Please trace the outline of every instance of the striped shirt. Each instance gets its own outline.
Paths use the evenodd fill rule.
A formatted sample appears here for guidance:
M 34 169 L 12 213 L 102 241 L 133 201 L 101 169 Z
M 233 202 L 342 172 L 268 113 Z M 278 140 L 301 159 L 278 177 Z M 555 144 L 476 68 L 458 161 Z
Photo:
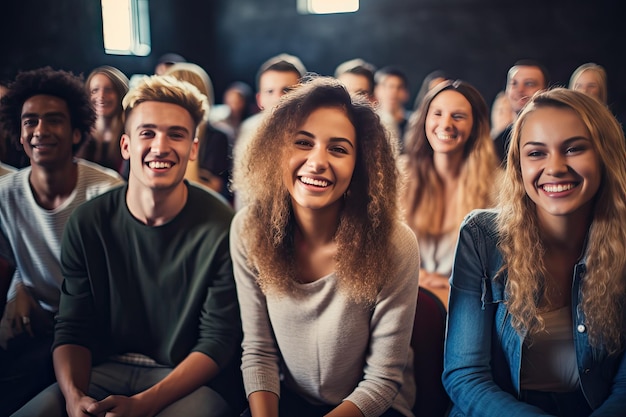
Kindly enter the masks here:
M 57 312 L 60 294 L 59 290 L 63 279 L 60 266 L 60 247 L 63 231 L 68 218 L 77 206 L 115 186 L 123 184 L 121 177 L 114 171 L 84 160 L 76 159 L 78 167 L 78 180 L 75 188 L 69 197 L 57 208 L 48 210 L 39 206 L 33 194 L 29 181 L 31 167 L 0 177 L 0 255 L 16 266 L 8 296 L 9 300 L 15 296 L 15 286 L 22 282 L 45 310 Z

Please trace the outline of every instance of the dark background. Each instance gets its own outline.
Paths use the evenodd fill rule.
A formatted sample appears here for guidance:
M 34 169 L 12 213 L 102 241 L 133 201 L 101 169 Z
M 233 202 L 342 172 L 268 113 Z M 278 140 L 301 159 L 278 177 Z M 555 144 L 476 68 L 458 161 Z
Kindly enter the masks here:
M 626 113 L 626 80 L 622 75 L 626 70 L 626 26 L 617 1 L 539 0 L 518 1 L 502 0 L 361 0 L 361 9 L 356 13 L 333 15 L 298 15 L 295 0 L 150 0 L 152 53 L 146 57 L 105 55 L 103 48 L 100 0 L 15 0 L 3 2 L 0 13 L 0 81 L 10 81 L 18 71 L 47 65 L 86 74 L 95 67 L 104 64 L 116 66 L 130 76 L 135 73 L 152 73 L 156 59 L 165 52 L 177 52 L 206 69 L 212 78 L 218 103 L 225 88 L 231 81 L 242 80 L 254 86 L 255 71 L 266 58 L 282 52 L 298 55 L 310 71 L 331 76 L 338 63 L 358 56 L 378 66 L 395 65 L 405 70 L 410 78 L 412 97 L 416 95 L 424 76 L 434 69 L 442 69 L 454 77 L 469 81 L 481 91 L 489 104 L 505 84 L 506 70 L 519 58 L 533 58 L 543 62 L 550 72 L 553 84 L 567 84 L 571 72 L 582 63 L 595 62 L 605 67 L 608 73 L 610 107 L 619 115 Z

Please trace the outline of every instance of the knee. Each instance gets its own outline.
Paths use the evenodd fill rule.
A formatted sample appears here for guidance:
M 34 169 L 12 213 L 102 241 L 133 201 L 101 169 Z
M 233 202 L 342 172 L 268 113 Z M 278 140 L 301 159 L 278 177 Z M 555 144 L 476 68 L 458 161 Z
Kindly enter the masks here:
M 55 383 L 42 391 L 11 416 L 12 417 L 64 417 L 67 415 L 65 409 L 65 401 L 63 395 L 58 386 L 59 385 Z

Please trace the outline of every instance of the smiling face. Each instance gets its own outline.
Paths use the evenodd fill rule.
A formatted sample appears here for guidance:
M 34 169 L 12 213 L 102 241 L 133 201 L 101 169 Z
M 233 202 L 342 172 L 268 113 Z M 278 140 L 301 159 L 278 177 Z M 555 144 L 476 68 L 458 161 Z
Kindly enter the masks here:
M 288 139 L 283 178 L 284 183 L 291 197 L 295 212 L 301 209 L 317 210 L 333 208 L 338 210 L 341 204 L 343 195 L 350 185 L 356 162 L 356 133 L 354 127 L 343 109 L 322 107 L 313 111 L 298 130 L 293 137 Z
M 471 134 L 473 125 L 473 117 L 471 103 L 460 93 L 453 90 L 445 90 L 434 97 L 429 106 L 425 122 L 425 126 L 426 136 L 435 154 L 439 153 L 448 154 L 455 154 L 463 151 L 466 144 Z
M 519 113 L 527 102 L 536 92 L 545 88 L 546 81 L 544 77 L 543 73 L 538 66 L 517 66 L 510 70 L 509 77 L 506 89 L 506 93 L 514 112 Z
M 101 73 L 97 73 L 90 79 L 89 88 L 90 101 L 98 117 L 111 117 L 121 110 L 121 100 L 116 91 L 113 83 L 109 77 Z
M 147 101 L 139 104 L 133 108 L 126 123 L 126 133 L 122 137 L 121 144 L 122 156 L 130 161 L 129 187 L 149 189 L 154 191 L 161 190 L 170 190 L 180 186 L 184 186 L 183 181 L 188 161 L 196 158 L 198 144 L 195 138 L 195 125 L 191 116 L 187 110 L 177 104 L 153 101 Z
M 551 107 L 543 107 L 535 110 L 527 116 L 521 131 L 520 142 L 520 162 L 523 183 L 527 194 L 536 205 L 538 216 L 541 222 L 546 222 L 555 217 L 578 215 L 587 216 L 591 209 L 592 201 L 600 186 L 602 176 L 600 159 L 594 147 L 590 132 L 577 114 L 572 109 Z
M 20 141 L 33 166 L 55 166 L 72 162 L 73 157 L 72 146 L 80 142 L 81 135 L 78 129 L 72 129 L 71 120 L 67 103 L 62 99 L 54 96 L 44 95 L 36 95 L 27 99 L 22 106 L 21 121 L 21 136 Z

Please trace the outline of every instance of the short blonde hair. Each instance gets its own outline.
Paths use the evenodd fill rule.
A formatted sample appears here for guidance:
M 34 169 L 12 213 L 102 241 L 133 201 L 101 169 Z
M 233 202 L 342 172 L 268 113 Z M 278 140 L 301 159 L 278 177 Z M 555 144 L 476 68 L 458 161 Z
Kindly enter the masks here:
M 197 128 L 197 126 L 201 123 L 209 109 L 208 102 L 206 96 L 200 92 L 198 88 L 188 82 L 179 80 L 172 76 L 160 76 L 155 75 L 142 78 L 126 95 L 122 100 L 122 104 L 124 111 L 124 120 L 126 121 L 135 107 L 140 104 L 147 101 L 153 101 L 169 103 L 179 105 L 188 111 Z

